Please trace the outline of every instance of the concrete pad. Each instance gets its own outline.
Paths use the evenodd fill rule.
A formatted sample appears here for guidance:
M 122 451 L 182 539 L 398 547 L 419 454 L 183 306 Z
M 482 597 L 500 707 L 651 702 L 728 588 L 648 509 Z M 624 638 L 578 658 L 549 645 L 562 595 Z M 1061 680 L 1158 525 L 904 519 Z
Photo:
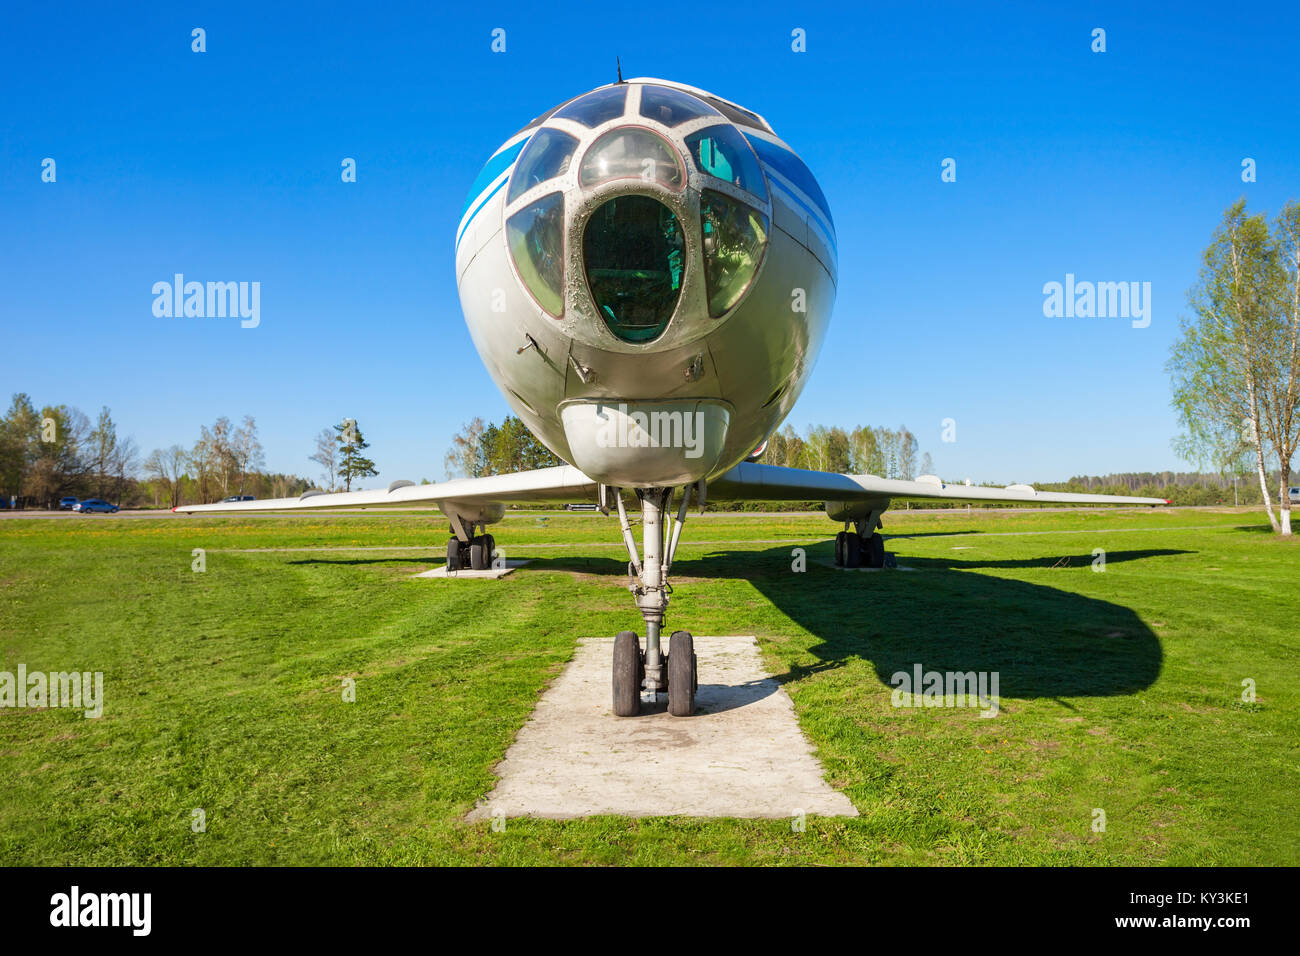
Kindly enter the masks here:
M 573 660 L 540 699 L 533 715 L 496 769 L 498 784 L 468 815 L 469 820 L 489 819 L 495 814 L 562 819 L 599 815 L 789 818 L 798 812 L 826 816 L 858 816 L 852 802 L 825 782 L 823 769 L 799 729 L 789 695 L 763 670 L 757 644 L 753 636 L 695 637 L 699 681 L 696 716 L 675 719 L 666 712 L 666 694 L 633 718 L 618 718 L 612 714 L 611 681 L 613 637 L 581 640 Z
M 480 570 L 464 569 L 448 572 L 445 564 L 424 572 L 412 576 L 416 578 L 488 579 L 499 579 L 509 574 L 516 569 L 530 563 L 530 559 L 516 560 L 509 559 L 504 562 L 504 567 Z

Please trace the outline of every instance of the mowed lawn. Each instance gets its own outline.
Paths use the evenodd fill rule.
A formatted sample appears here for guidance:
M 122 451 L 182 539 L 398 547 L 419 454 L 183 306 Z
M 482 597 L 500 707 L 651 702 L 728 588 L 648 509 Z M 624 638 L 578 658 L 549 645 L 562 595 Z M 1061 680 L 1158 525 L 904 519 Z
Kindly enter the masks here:
M 769 669 L 782 680 L 831 780 L 859 809 L 859 819 L 809 819 L 804 833 L 782 820 L 596 818 L 569 822 L 510 819 L 502 833 L 462 818 L 494 784 L 493 769 L 580 637 L 641 628 L 628 591 L 616 520 L 596 515 L 513 515 L 492 530 L 505 552 L 535 561 L 502 581 L 414 580 L 412 574 L 443 562 L 447 525 L 435 514 L 245 518 L 0 520 L 0 671 L 103 671 L 106 703 L 100 720 L 67 710 L 0 708 L 0 864 L 1279 864 L 1300 864 L 1300 542 L 1277 540 L 1257 513 L 1181 509 L 1153 511 L 888 513 L 885 531 L 904 571 L 845 573 L 829 567 L 834 524 L 816 515 L 692 516 L 675 569 L 670 625 L 706 634 L 757 634 Z M 1002 712 L 986 720 L 973 708 L 894 708 L 889 675 L 917 664 L 934 671 L 997 671 Z M 807 571 L 792 572 L 793 549 L 806 548 Z M 206 549 L 206 571 L 192 571 L 192 549 Z M 195 808 L 204 810 L 207 831 L 192 832 Z M 1095 548 L 1105 549 L 1105 573 L 1094 571 Z M 343 700 L 346 678 L 355 680 L 355 703 Z

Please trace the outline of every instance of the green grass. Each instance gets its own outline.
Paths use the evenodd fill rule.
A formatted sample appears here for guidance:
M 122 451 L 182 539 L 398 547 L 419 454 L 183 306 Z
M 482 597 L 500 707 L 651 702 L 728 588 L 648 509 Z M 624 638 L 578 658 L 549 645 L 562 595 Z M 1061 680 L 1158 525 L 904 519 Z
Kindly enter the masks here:
M 512 516 L 494 529 L 500 547 L 535 562 L 500 582 L 411 580 L 410 574 L 442 561 L 446 522 L 432 515 L 156 520 L 115 517 L 0 521 L 0 669 L 104 671 L 106 708 L 98 721 L 70 711 L 0 708 L 0 864 L 829 863 L 932 864 L 1300 864 L 1300 636 L 1300 544 L 1270 536 L 1256 514 L 1182 509 L 1159 512 L 890 513 L 885 524 L 905 572 L 849 574 L 829 568 L 831 524 L 819 516 L 715 515 L 691 518 L 675 570 L 670 624 L 702 634 L 757 634 L 770 672 L 779 675 L 830 778 L 859 808 L 859 819 L 810 819 L 803 834 L 784 821 L 601 818 L 564 822 L 511 819 L 503 833 L 462 818 L 495 781 L 491 771 L 580 637 L 637 627 L 615 521 L 597 516 Z M 990 721 L 971 709 L 892 708 L 889 675 L 919 662 L 927 669 L 999 671 L 1003 710 Z M 791 548 L 808 548 L 808 572 L 791 573 Z M 207 549 L 207 572 L 191 571 L 191 548 Z M 206 810 L 207 832 L 191 833 L 191 810 Z M 1091 570 L 1095 547 L 1107 550 L 1106 573 Z M 342 680 L 356 679 L 356 703 L 342 701 Z M 1243 679 L 1256 681 L 1257 701 L 1241 702 Z M 1092 832 L 1093 808 L 1106 811 L 1106 832 Z

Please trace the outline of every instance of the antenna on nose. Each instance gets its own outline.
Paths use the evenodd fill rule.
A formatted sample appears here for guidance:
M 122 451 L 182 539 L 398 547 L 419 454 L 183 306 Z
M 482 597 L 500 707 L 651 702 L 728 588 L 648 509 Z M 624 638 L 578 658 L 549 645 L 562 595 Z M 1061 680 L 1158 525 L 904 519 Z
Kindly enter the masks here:
M 616 55 L 617 78 L 617 82 L 621 84 L 624 82 L 622 77 L 621 70 L 621 63 L 618 56 Z

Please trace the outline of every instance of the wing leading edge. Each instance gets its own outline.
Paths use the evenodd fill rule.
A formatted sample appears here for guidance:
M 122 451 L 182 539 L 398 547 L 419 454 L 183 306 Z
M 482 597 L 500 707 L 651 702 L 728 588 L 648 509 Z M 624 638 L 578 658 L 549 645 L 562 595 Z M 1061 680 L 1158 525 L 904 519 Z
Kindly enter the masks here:
M 863 501 L 877 499 L 943 500 L 981 502 L 1089 504 L 1163 505 L 1170 503 L 1165 499 L 1144 497 L 1037 491 L 1029 485 L 1014 485 L 1001 488 L 946 484 L 936 477 L 924 476 L 916 480 L 885 479 L 872 475 L 849 475 L 743 462 L 707 484 L 710 499 L 751 500 L 794 500 Z
M 453 480 L 438 484 L 418 485 L 411 482 L 395 482 L 385 490 L 333 493 L 309 492 L 300 497 L 199 505 L 181 505 L 172 510 L 186 514 L 230 514 L 277 511 L 360 509 L 409 506 L 415 504 L 434 504 L 445 512 L 466 513 L 494 505 L 509 503 L 560 503 L 596 497 L 596 483 L 571 466 L 566 465 L 511 474 Z
M 709 500 L 740 500 L 858 502 L 879 502 L 886 507 L 890 499 L 1055 504 L 1165 505 L 1170 502 L 1159 498 L 1038 491 L 1026 484 L 999 488 L 946 484 L 931 475 L 915 480 L 886 479 L 871 475 L 849 475 L 743 462 L 706 484 Z M 300 497 L 199 505 L 181 505 L 172 510 L 184 514 L 278 512 L 386 508 L 432 503 L 445 513 L 472 514 L 488 507 L 517 503 L 557 503 L 595 499 L 599 485 L 573 466 L 566 465 L 505 475 L 453 480 L 438 484 L 421 485 L 399 481 L 382 490 L 335 493 L 309 492 Z

